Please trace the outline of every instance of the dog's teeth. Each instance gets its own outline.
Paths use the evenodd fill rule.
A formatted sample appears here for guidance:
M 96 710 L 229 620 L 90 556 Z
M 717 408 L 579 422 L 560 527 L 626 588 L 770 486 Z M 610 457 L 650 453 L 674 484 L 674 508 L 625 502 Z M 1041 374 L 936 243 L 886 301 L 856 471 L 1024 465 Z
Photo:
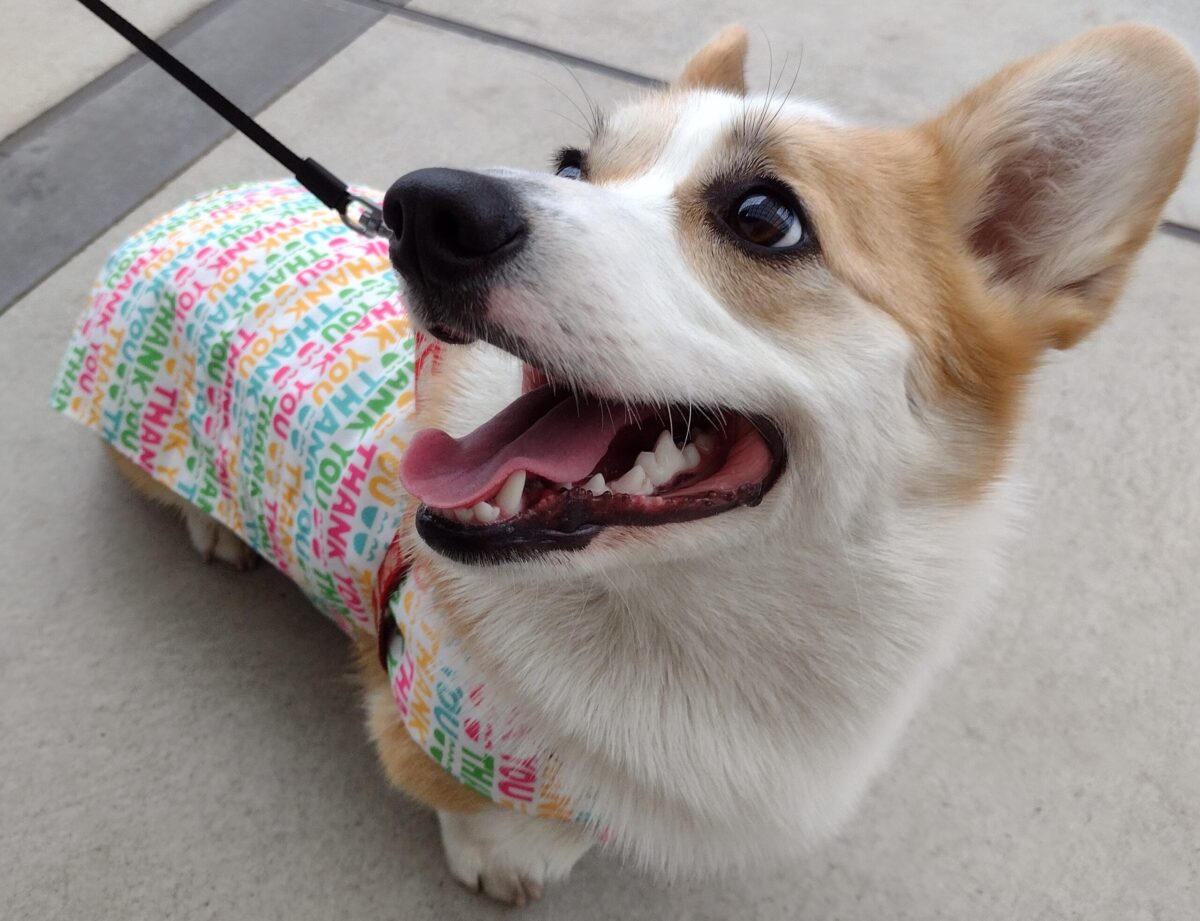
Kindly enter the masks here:
M 665 453 L 671 450 L 676 450 L 674 440 L 670 432 L 664 429 L 658 437 L 653 450 L 656 456 L 670 456 Z
M 526 481 L 526 471 L 522 469 L 511 473 L 495 497 L 495 503 L 506 518 L 520 513 L 522 496 Z
M 716 442 L 715 438 L 711 433 L 705 432 L 699 432 L 692 438 L 693 443 L 701 453 L 709 453 L 715 446 Z
M 683 454 L 676 446 L 670 433 L 664 430 L 660 435 L 654 449 L 654 455 L 663 483 L 668 482 L 676 476 L 686 465 Z
M 482 523 L 491 523 L 497 520 L 500 514 L 500 510 L 495 506 L 485 501 L 481 501 L 472 508 L 475 518 Z
M 609 485 L 614 493 L 633 495 L 647 495 L 653 491 L 653 487 L 644 469 L 636 463 L 625 475 Z
M 683 465 L 682 470 L 689 471 L 694 469 L 700 464 L 701 458 L 701 452 L 695 444 L 688 444 L 683 449 L 681 453 L 681 457 Z
M 640 452 L 634 464 L 643 470 L 652 486 L 663 485 L 670 477 L 667 471 L 661 469 L 653 453 L 649 452 Z
M 602 475 L 597 473 L 582 486 L 593 496 L 599 496 L 611 491 L 606 484 Z
M 475 520 L 475 516 L 472 508 L 459 508 L 452 510 L 454 517 L 461 523 L 469 523 Z

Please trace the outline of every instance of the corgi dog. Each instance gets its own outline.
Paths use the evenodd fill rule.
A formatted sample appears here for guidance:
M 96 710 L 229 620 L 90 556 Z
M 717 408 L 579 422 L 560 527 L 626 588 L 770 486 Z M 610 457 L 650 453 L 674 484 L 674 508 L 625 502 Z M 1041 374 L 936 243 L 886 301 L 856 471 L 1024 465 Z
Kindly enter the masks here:
M 409 320 L 435 351 L 402 458 L 391 472 L 410 497 L 397 542 L 497 710 L 520 714 L 521 746 L 551 760 L 554 784 L 586 805 L 566 819 L 552 808 L 505 808 L 439 763 L 440 751 L 416 740 L 371 638 L 359 644 L 369 731 L 393 783 L 438 811 L 449 868 L 458 880 L 503 901 L 524 905 L 600 841 L 654 872 L 692 874 L 791 858 L 840 827 L 875 776 L 933 679 L 998 592 L 1020 509 L 1009 471 L 1027 384 L 1043 353 L 1075 345 L 1108 316 L 1184 170 L 1196 134 L 1200 89 L 1196 65 L 1178 41 L 1150 26 L 1101 27 L 1000 71 L 930 121 L 884 130 L 847 123 L 822 105 L 746 91 L 746 31 L 733 25 L 698 52 L 671 86 L 597 117 L 584 144 L 558 152 L 554 173 L 425 169 L 404 176 L 386 192 L 383 214 L 395 236 L 387 255 L 405 286 Z M 189 509 L 189 529 L 204 552 L 240 564 L 249 556 L 238 532 Z M 163 492 L 135 463 L 122 468 L 149 491 Z

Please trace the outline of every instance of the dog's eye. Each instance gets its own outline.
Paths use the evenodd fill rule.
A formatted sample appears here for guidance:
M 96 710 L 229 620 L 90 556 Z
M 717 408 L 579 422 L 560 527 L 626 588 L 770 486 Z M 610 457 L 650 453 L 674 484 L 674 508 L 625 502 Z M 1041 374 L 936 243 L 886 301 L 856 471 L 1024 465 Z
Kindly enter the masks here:
M 785 200 L 783 196 L 771 189 L 756 188 L 743 195 L 733 203 L 725 219 L 731 231 L 740 238 L 756 246 L 774 249 L 789 249 L 795 247 L 805 239 L 805 229 L 797 207 Z
M 572 148 L 563 148 L 556 156 L 554 164 L 555 172 L 558 177 L 573 180 L 582 180 L 585 176 L 585 156 L 582 151 Z

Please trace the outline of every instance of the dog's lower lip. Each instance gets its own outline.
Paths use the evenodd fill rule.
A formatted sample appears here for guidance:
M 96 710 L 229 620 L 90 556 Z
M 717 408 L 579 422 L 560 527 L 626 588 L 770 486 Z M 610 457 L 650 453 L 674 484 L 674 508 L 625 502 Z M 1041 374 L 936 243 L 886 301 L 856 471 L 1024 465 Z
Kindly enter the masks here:
M 433 323 L 426 325 L 426 328 L 433 337 L 444 343 L 454 345 L 466 345 L 474 342 L 475 338 L 441 324 Z
M 552 528 L 523 529 L 510 522 L 467 529 L 437 515 L 422 504 L 416 517 L 416 528 L 419 535 L 431 549 L 457 562 L 480 565 L 513 562 L 538 556 L 554 551 L 575 550 L 585 548 L 602 529 L 600 525 L 583 526 L 571 531 L 558 531 Z
M 606 528 L 619 526 L 640 527 L 692 521 L 741 507 L 750 507 L 758 504 L 765 490 L 755 486 L 743 491 L 707 496 L 691 501 L 676 514 L 647 516 L 639 507 L 646 497 L 632 496 L 605 497 L 611 501 L 612 509 L 599 520 L 585 520 L 573 523 L 583 513 L 577 504 L 581 490 L 573 490 L 564 497 L 564 527 L 524 523 L 519 518 L 490 525 L 464 526 L 444 518 L 422 504 L 416 519 L 417 532 L 431 548 L 462 563 L 489 564 L 520 561 L 550 552 L 583 549 Z
M 393 271 L 401 280 L 407 294 L 408 308 L 412 315 L 431 336 L 444 343 L 452 345 L 467 345 L 478 341 L 478 336 L 452 325 L 428 317 L 430 311 L 422 309 L 422 305 L 436 289 L 429 286 L 420 275 L 408 274 L 401 271 L 395 254 L 399 244 L 396 240 L 390 244 L 389 253 Z

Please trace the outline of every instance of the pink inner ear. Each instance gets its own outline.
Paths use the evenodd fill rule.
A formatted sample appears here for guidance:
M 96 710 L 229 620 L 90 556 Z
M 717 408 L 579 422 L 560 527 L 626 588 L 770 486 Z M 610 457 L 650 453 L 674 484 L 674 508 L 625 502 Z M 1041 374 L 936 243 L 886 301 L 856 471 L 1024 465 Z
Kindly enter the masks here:
M 971 249 L 990 262 L 994 275 L 1001 280 L 1013 280 L 1029 273 L 1070 223 L 1071 189 L 1077 185 L 1083 151 L 1078 149 L 1086 139 L 1065 132 L 1057 139 L 1050 132 L 1029 145 L 1013 151 L 998 168 L 990 184 L 987 198 L 989 207 L 970 234 Z M 1038 132 L 1038 126 L 1031 125 L 1031 131 Z

